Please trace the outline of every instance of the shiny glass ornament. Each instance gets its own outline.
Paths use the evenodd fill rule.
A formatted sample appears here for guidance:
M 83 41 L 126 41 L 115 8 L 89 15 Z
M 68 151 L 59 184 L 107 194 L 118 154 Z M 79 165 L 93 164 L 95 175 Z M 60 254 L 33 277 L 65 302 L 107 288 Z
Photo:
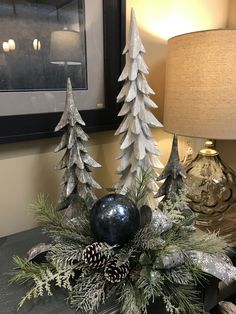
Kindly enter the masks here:
M 108 243 L 110 245 L 122 244 L 126 243 L 133 238 L 139 227 L 140 221 L 139 212 L 135 205 L 125 196 L 120 194 L 119 194 L 110 194 L 103 197 L 96 202 L 92 209 L 91 220 L 91 228 L 97 240 L 99 241 Z

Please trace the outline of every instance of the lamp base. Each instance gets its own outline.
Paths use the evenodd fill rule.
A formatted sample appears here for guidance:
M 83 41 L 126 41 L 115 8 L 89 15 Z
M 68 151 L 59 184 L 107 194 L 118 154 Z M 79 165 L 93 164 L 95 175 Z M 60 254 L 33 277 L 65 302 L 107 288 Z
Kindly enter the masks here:
M 218 226 L 222 220 L 227 209 L 229 209 L 236 201 L 236 174 L 232 169 L 224 164 L 220 158 L 218 153 L 214 149 L 214 154 L 205 154 L 201 151 L 197 156 L 186 168 L 187 177 L 185 180 L 187 187 L 187 196 L 190 200 L 190 206 L 192 210 L 198 214 L 196 224 L 203 226 Z
M 220 226 L 222 220 L 223 220 L 225 212 L 215 215 L 202 214 L 198 213 L 198 215 L 196 219 L 195 224 L 200 227 L 216 227 Z M 193 207 L 192 208 L 194 211 Z

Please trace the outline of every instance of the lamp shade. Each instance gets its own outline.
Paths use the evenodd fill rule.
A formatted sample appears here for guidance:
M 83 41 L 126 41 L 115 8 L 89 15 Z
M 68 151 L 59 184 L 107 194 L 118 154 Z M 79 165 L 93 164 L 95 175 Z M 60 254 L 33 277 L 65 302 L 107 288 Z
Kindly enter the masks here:
M 62 31 L 55 31 L 51 33 L 50 56 L 50 62 L 54 64 L 63 64 L 67 63 L 69 65 L 76 65 L 81 64 L 80 59 L 80 33 L 75 31 L 64 30 Z
M 164 115 L 164 128 L 169 132 L 192 137 L 199 137 L 213 139 L 236 139 L 236 29 L 220 29 L 190 33 L 174 37 L 169 40 L 168 45 Z

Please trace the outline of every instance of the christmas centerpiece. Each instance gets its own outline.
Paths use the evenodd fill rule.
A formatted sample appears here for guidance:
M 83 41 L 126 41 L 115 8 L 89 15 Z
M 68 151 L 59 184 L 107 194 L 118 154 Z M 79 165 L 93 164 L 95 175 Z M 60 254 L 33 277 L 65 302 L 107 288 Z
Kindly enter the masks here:
M 66 170 L 62 179 L 60 199 L 57 205 L 53 206 L 44 195 L 40 195 L 34 205 L 36 217 L 51 241 L 47 244 L 41 243 L 30 250 L 27 258 L 14 257 L 15 268 L 10 282 L 29 285 L 29 290 L 19 303 L 19 307 L 29 300 L 47 295 L 52 296 L 59 287 L 66 292 L 68 303 L 77 310 L 87 313 L 96 313 L 101 305 L 113 297 L 115 306 L 111 313 L 135 314 L 148 313 L 148 305 L 156 300 L 163 302 L 167 313 L 174 314 L 186 313 L 197 314 L 204 313 L 203 305 L 199 299 L 198 286 L 206 276 L 212 275 L 228 284 L 236 279 L 236 271 L 224 253 L 227 246 L 224 240 L 213 234 L 198 234 L 194 226 L 194 215 L 188 205 L 182 180 L 185 174 L 180 164 L 176 137 L 174 137 L 170 159 L 159 178 L 155 175 L 154 168 L 161 165 L 154 157 L 160 155 L 149 130 L 149 126 L 161 126 L 154 116 L 146 109 L 155 106 L 148 96 L 151 91 L 144 77 L 147 70 L 141 54 L 145 51 L 140 40 L 135 22 L 134 12 L 132 12 L 130 42 L 124 51 L 129 53 L 130 58 L 121 76 L 126 82 L 117 100 L 125 102 L 120 114 L 127 115 L 117 132 L 123 134 L 121 163 L 118 171 L 121 175 L 120 181 L 116 184 L 113 192 L 97 200 L 93 190 L 101 186 L 91 177 L 91 168 L 100 166 L 89 154 L 85 146 L 88 137 L 82 129 L 84 123 L 74 103 L 70 81 L 68 80 L 66 107 L 56 130 L 64 129 L 64 134 L 56 150 L 66 149 L 58 168 Z M 150 206 L 150 195 L 157 191 L 156 197 L 164 196 L 159 205 L 154 207 Z M 158 191 L 156 181 L 166 179 Z
M 118 303 L 117 313 L 131 314 L 146 313 L 148 305 L 158 298 L 162 299 L 168 313 L 203 313 L 203 306 L 198 299 L 197 284 L 202 281 L 206 274 L 211 274 L 228 284 L 236 279 L 236 269 L 220 255 L 224 253 L 225 242 L 214 234 L 205 234 L 197 237 L 194 227 L 184 209 L 186 204 L 184 194 L 179 194 L 173 208 L 168 202 L 163 204 L 162 211 L 157 209 L 153 210 L 149 206 L 136 207 L 136 201 L 120 194 L 110 194 L 95 202 L 91 198 L 78 200 L 78 215 L 72 219 L 68 218 L 50 204 L 45 197 L 40 196 L 35 204 L 35 208 L 39 222 L 44 226 L 44 230 L 49 236 L 51 240 L 50 246 L 46 245 L 46 257 L 40 264 L 37 260 L 37 256 L 45 251 L 45 246 L 32 249 L 38 252 L 25 259 L 14 256 L 14 261 L 17 267 L 11 281 L 23 284 L 30 283 L 30 289 L 19 303 L 20 307 L 28 300 L 46 295 L 52 296 L 56 286 L 67 291 L 69 304 L 73 307 L 86 313 L 95 313 L 101 304 L 105 303 L 110 297 L 114 297 Z M 140 185 L 137 185 L 136 195 L 139 196 Z M 148 178 L 141 178 L 141 184 Z

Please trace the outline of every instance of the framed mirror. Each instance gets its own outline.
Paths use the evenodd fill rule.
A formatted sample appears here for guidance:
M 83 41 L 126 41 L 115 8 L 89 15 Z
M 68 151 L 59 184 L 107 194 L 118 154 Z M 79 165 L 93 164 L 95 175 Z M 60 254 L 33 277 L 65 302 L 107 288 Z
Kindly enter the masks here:
M 1 29 L 0 40 L 0 143 L 14 142 L 24 140 L 56 136 L 54 129 L 59 120 L 65 104 L 65 94 L 67 77 L 71 78 L 76 103 L 86 124 L 86 132 L 113 129 L 118 125 L 117 115 L 119 107 L 116 103 L 116 97 L 119 91 L 119 85 L 117 81 L 122 69 L 121 55 L 125 40 L 125 0 L 3 0 L 0 5 L 0 25 Z

